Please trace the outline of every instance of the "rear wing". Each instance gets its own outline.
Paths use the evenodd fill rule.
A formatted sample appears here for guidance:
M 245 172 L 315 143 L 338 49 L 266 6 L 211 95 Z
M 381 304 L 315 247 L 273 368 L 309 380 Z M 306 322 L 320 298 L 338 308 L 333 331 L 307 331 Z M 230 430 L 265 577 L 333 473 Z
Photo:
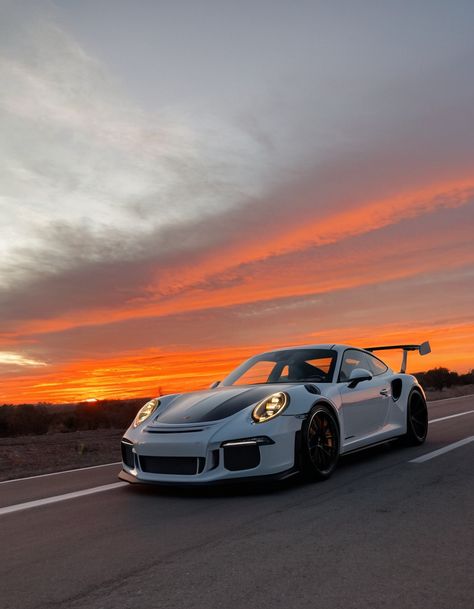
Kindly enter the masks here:
M 402 363 L 401 364 L 400 373 L 405 373 L 407 365 L 407 357 L 408 351 L 418 351 L 421 356 L 426 355 L 430 353 L 431 349 L 430 345 L 428 341 L 418 345 L 414 344 L 396 345 L 387 346 L 383 346 L 369 347 L 364 349 L 369 352 L 385 350 L 402 349 L 403 351 Z

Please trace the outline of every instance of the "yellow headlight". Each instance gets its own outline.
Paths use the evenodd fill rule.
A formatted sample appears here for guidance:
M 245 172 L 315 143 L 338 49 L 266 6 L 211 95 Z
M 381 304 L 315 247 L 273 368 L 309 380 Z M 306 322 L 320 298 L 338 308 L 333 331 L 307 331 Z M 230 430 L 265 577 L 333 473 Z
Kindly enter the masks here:
M 156 410 L 160 403 L 159 399 L 155 398 L 146 403 L 138 412 L 133 422 L 133 427 L 136 427 L 142 423 L 152 415 L 155 410 Z
M 289 396 L 283 392 L 278 392 L 259 402 L 254 409 L 252 413 L 252 417 L 255 422 L 260 423 L 267 421 L 279 415 L 285 409 L 289 402 Z

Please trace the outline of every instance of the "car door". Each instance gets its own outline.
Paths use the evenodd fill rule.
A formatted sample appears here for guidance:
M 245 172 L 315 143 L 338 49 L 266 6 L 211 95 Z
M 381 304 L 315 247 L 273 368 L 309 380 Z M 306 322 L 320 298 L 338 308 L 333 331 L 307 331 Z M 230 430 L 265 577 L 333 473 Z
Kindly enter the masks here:
M 373 435 L 382 430 L 388 415 L 388 410 L 390 406 L 390 387 L 389 376 L 371 362 L 371 355 L 356 349 L 349 349 L 344 352 L 340 368 L 338 380 L 342 414 L 344 425 L 344 444 L 363 443 L 364 438 L 374 441 Z M 361 368 L 367 370 L 374 375 L 372 379 L 360 382 L 354 388 L 350 388 L 348 381 L 351 371 L 357 368 Z

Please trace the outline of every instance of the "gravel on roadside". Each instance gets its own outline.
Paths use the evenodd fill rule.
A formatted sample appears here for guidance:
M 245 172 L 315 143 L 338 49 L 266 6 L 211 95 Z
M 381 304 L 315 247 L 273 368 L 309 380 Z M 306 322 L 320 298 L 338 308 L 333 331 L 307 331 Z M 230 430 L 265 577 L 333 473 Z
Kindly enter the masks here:
M 87 431 L 79 431 L 67 433 L 58 433 L 0 438 L 0 480 L 6 480 L 77 468 L 116 462 L 121 460 L 120 441 L 123 431 L 115 429 L 99 429 Z

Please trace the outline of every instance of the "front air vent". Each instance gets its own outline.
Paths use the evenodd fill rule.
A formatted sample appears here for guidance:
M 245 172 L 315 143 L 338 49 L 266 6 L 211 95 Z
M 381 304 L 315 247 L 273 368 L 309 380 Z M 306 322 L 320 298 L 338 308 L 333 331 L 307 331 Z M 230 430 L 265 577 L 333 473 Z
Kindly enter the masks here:
M 148 433 L 161 434 L 192 433 L 198 433 L 206 430 L 213 426 L 213 425 L 203 423 L 199 424 L 162 424 L 158 421 L 155 421 L 147 426 L 144 431 Z
M 121 447 L 122 459 L 124 464 L 131 469 L 135 468 L 133 448 L 133 444 L 127 440 L 123 439 L 121 442 Z
M 245 444 L 227 445 L 223 447 L 224 455 L 224 466 L 227 470 L 236 471 L 256 468 L 260 463 L 260 450 L 258 444 L 254 443 L 252 444 Z
M 211 451 L 209 471 L 217 468 L 219 464 L 219 451 L 220 450 L 216 449 Z
M 205 463 L 205 459 L 200 457 L 167 457 L 141 456 L 139 458 L 141 470 L 147 473 L 176 475 L 195 475 L 201 473 L 204 469 Z

